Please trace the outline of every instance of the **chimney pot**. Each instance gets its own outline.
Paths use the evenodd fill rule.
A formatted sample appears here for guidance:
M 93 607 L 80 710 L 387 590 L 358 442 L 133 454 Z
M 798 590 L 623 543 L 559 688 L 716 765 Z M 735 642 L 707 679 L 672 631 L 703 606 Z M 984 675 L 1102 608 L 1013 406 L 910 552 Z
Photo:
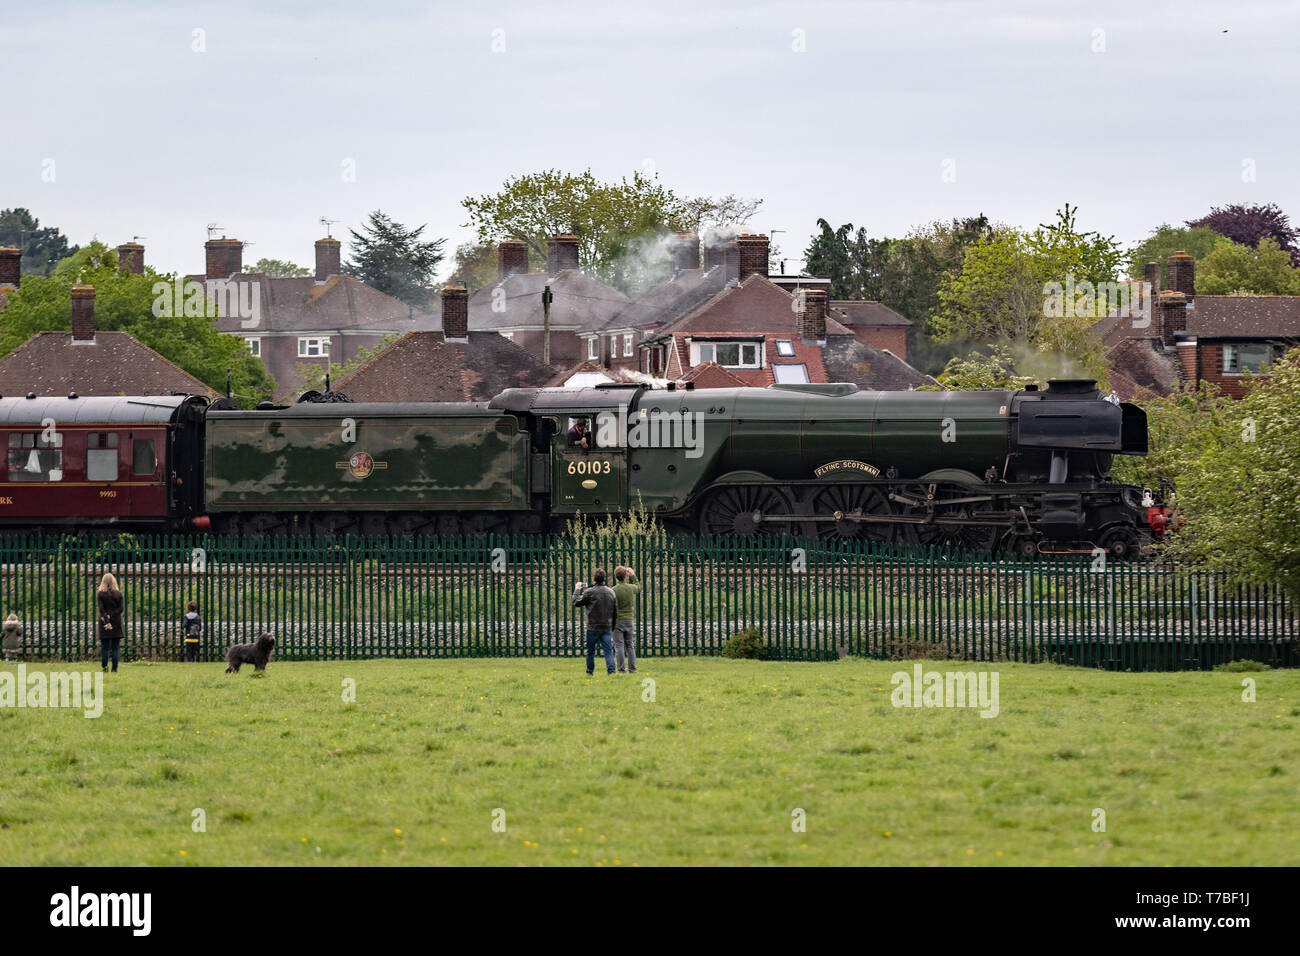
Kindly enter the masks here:
M 117 246 L 119 257 L 119 270 L 139 275 L 144 272 L 144 246 L 135 242 L 129 242 Z
M 341 274 L 341 244 L 339 240 L 328 237 L 315 241 L 315 282 L 320 283 L 326 281 L 329 277 Z
M 21 249 L 14 246 L 0 246 L 0 288 L 9 285 L 19 288 L 21 280 Z
M 499 263 L 499 280 L 515 274 L 527 274 L 529 270 L 529 258 L 527 242 L 516 239 L 508 239 L 500 242 L 498 247 Z
M 72 342 L 93 342 L 95 337 L 94 307 L 95 291 L 94 286 L 77 284 L 71 288 L 71 302 Z
M 205 242 L 206 264 L 206 279 L 225 279 L 242 272 L 242 242 L 235 239 L 221 238 Z
M 566 270 L 579 270 L 579 240 L 577 236 L 572 234 L 558 234 L 552 236 L 548 241 L 548 276 L 554 276 Z
M 468 290 L 462 286 L 445 286 L 441 292 L 442 320 L 444 341 L 468 341 Z

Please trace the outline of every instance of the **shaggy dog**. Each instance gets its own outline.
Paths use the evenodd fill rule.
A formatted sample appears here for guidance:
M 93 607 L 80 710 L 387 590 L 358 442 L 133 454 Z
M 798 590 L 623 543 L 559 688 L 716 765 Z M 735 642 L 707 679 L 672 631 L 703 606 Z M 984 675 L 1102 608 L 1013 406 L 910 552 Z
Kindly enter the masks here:
M 238 673 L 242 664 L 253 663 L 257 672 L 264 672 L 275 646 L 275 640 L 269 632 L 263 632 L 255 643 L 235 645 L 228 649 L 226 656 L 228 666 L 225 673 Z

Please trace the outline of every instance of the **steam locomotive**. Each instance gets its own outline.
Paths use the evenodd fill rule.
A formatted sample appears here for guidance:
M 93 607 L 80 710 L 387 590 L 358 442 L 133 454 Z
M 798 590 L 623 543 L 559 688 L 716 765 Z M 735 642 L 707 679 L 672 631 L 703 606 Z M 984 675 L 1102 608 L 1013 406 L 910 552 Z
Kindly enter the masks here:
M 1113 455 L 1147 453 L 1146 414 L 1136 405 L 1107 402 L 1091 380 L 1054 380 L 1044 390 L 961 392 L 873 392 L 848 384 L 783 384 L 760 388 L 694 390 L 618 384 L 579 389 L 514 388 L 484 403 L 362 403 L 310 401 L 243 411 L 226 399 L 173 396 L 0 399 L 0 440 L 8 448 L 7 486 L 0 495 L 0 527 L 8 531 L 103 528 L 257 534 L 348 534 L 546 533 L 562 529 L 574 517 L 645 509 L 672 531 L 737 536 L 780 534 L 1023 552 L 1092 551 L 1130 557 L 1164 532 L 1170 513 L 1149 491 L 1108 481 Z

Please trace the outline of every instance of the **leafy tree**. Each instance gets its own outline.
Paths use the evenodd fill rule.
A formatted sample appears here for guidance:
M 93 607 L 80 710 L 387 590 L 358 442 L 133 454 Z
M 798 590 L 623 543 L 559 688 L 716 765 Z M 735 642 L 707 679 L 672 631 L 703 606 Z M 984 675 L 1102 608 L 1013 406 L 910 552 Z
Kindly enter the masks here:
M 497 281 L 499 273 L 499 264 L 496 244 L 484 243 L 466 243 L 457 247 L 455 254 L 455 266 L 452 276 L 452 283 L 464 285 L 467 290 L 471 292 Z
M 441 250 L 445 240 L 420 241 L 426 225 L 410 229 L 394 221 L 381 211 L 377 210 L 370 214 L 361 232 L 351 230 L 353 260 L 346 265 L 347 272 L 361 281 L 402 301 L 415 308 L 428 309 L 434 297 L 434 279 L 437 268 L 444 256 Z
M 71 330 L 71 286 L 80 282 L 96 287 L 95 322 L 97 329 L 129 333 L 218 392 L 224 393 L 227 369 L 231 372 L 232 390 L 245 407 L 273 397 L 274 381 L 267 373 L 261 359 L 250 355 L 240 337 L 219 333 L 211 326 L 212 316 L 155 317 L 153 309 L 156 300 L 155 283 L 166 283 L 169 290 L 176 276 L 159 274 L 147 267 L 142 275 L 119 271 L 116 250 L 96 241 L 60 262 L 51 275 L 26 278 L 19 289 L 9 291 L 9 306 L 0 316 L 0 354 L 7 354 L 38 332 Z
M 1250 205 L 1234 204 L 1223 207 L 1213 207 L 1208 214 L 1198 219 L 1188 221 L 1187 225 L 1193 227 L 1208 227 L 1229 239 L 1240 244 L 1255 247 L 1262 239 L 1270 238 L 1276 241 L 1278 246 L 1290 254 L 1295 265 L 1300 266 L 1300 248 L 1297 244 L 1297 230 L 1289 222 L 1289 217 L 1277 206 L 1271 203 L 1266 205 Z
M 403 336 L 399 333 L 394 333 L 384 337 L 375 346 L 359 348 L 353 358 L 341 363 L 329 362 L 329 375 L 331 388 L 336 387 L 341 380 L 386 350 Z M 311 390 L 324 391 L 326 372 L 324 365 L 301 363 L 295 372 L 301 391 Z
M 1232 416 L 1237 402 L 1209 383 L 1201 382 L 1197 388 L 1186 383 L 1171 395 L 1155 397 L 1141 403 L 1147 415 L 1149 452 L 1146 456 L 1116 456 L 1112 472 L 1115 481 L 1156 489 L 1167 479 L 1180 488 L 1194 461 L 1204 449 L 1218 440 Z
M 26 208 L 0 209 L 0 245 L 15 246 L 22 250 L 21 269 L 23 275 L 48 275 L 57 263 L 78 250 L 77 246 L 69 246 L 68 239 L 56 227 L 41 227 L 39 222 Z
M 1063 287 L 1067 280 L 1083 287 L 1083 283 L 1112 282 L 1123 255 L 1113 237 L 1078 230 L 1075 219 L 1075 208 L 1067 205 L 1057 213 L 1057 221 L 1028 233 L 1002 228 L 966 247 L 960 273 L 946 278 L 939 291 L 940 304 L 932 316 L 931 327 L 937 338 L 1016 344 L 1021 362 L 1057 357 L 1055 374 L 1079 374 L 1106 380 L 1105 362 L 1099 345 L 1088 331 L 1104 315 L 1095 296 L 1069 303 L 1063 315 L 1052 313 L 1050 291 L 1052 282 Z
M 1240 292 L 1263 295 L 1300 295 L 1300 269 L 1292 267 L 1292 257 L 1271 238 L 1263 238 L 1255 248 L 1222 239 L 1206 257 L 1198 262 L 1195 277 L 1196 293 L 1206 295 L 1224 295 Z
M 1173 556 L 1231 572 L 1236 579 L 1252 583 L 1279 582 L 1293 600 L 1300 600 L 1300 495 L 1296 494 L 1295 476 L 1300 473 L 1300 349 L 1294 349 L 1270 368 L 1271 376 L 1259 378 L 1241 402 L 1216 405 L 1207 419 L 1198 419 L 1196 428 L 1179 434 L 1179 442 L 1189 449 L 1178 476 L 1177 501 L 1185 523 L 1170 542 Z
M 480 245 L 490 245 L 509 238 L 519 238 L 529 244 L 531 262 L 538 267 L 546 262 L 547 240 L 555 234 L 574 234 L 579 240 L 579 263 L 597 278 L 625 292 L 634 292 L 658 279 L 665 268 L 662 241 L 673 230 L 733 225 L 758 207 L 758 202 L 729 195 L 716 200 L 705 197 L 681 199 L 655 177 L 637 172 L 616 182 L 601 182 L 588 170 L 578 174 L 549 170 L 508 179 L 497 193 L 462 200 Z
M 269 258 L 262 258 L 257 261 L 249 271 L 253 273 L 261 273 L 273 278 L 302 277 L 313 275 L 312 270 L 287 261 Z
M 1185 251 L 1199 262 L 1210 253 L 1224 237 L 1207 226 L 1178 228 L 1163 223 L 1149 236 L 1130 251 L 1127 257 L 1129 278 L 1140 279 L 1144 278 L 1146 264 L 1153 261 L 1161 263 L 1163 272 L 1163 263 L 1177 251 Z
M 987 353 L 975 352 L 951 358 L 938 378 L 940 385 L 923 385 L 917 390 L 976 390 L 1021 389 L 1038 381 L 1035 377 L 1016 374 L 1014 361 L 1006 346 L 991 346 Z

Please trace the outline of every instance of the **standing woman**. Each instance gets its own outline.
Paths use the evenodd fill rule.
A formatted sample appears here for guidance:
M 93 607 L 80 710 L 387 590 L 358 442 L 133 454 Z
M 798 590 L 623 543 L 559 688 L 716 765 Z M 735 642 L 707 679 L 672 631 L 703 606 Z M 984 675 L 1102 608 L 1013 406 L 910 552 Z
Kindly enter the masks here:
M 98 628 L 101 645 L 101 658 L 103 669 L 107 672 L 111 651 L 112 671 L 116 672 L 118 668 L 120 641 L 123 633 L 122 616 L 124 600 L 115 578 L 111 573 L 105 573 L 99 585 L 97 595 L 99 618 Z

